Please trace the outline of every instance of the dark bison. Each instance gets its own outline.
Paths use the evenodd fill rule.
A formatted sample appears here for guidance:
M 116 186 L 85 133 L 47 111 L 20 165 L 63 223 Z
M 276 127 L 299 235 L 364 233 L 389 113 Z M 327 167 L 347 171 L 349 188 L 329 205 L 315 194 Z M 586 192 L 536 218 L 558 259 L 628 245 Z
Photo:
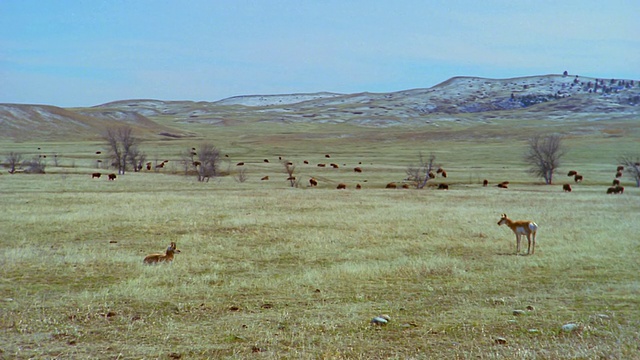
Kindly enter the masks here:
M 116 180 L 116 176 L 117 178 L 116 174 L 112 173 L 108 175 L 108 180 L 111 181 Z
M 265 176 L 261 178 L 262 181 L 267 180 L 269 180 L 269 176 Z
M 504 181 L 498 184 L 497 183 L 497 187 L 507 189 L 509 184 L 509 181 Z
M 483 180 L 483 186 L 486 187 L 488 186 L 488 182 L 489 183 L 487 179 Z
M 356 186 L 356 189 L 359 190 L 362 188 L 361 184 L 358 183 Z
M 97 172 L 92 174 L 92 179 L 95 178 L 99 178 L 101 177 L 101 173 Z
M 618 166 L 616 171 L 619 172 L 624 171 L 624 166 Z
M 571 185 L 569 184 L 564 184 L 563 187 L 563 191 L 566 192 L 571 192 L 572 190 Z
M 615 177 L 618 178 L 622 177 L 623 176 L 623 172 L 621 171 L 617 171 Z
M 354 170 L 354 172 L 361 173 L 362 171 L 361 167 L 355 167 Z
M 572 170 L 568 172 L 567 175 L 568 176 L 573 176 L 577 175 L 577 171 L 573 170 Z
M 337 189 L 346 189 L 347 185 L 343 183 L 340 183 L 337 185 Z
M 449 190 L 449 185 L 444 183 L 440 183 L 438 186 L 438 189 L 441 190 Z
M 577 174 L 574 176 L 574 180 L 576 183 L 584 181 L 583 180 L 583 176 L 579 174 Z
M 607 190 L 607 194 L 623 194 L 624 192 L 624 187 L 620 186 L 612 186 L 614 187 L 609 187 Z
M 314 178 L 310 178 L 309 181 L 311 187 L 314 187 L 318 185 L 318 183 L 316 179 Z
M 397 184 L 393 182 L 389 183 L 386 186 L 387 189 L 395 189 L 397 188 Z

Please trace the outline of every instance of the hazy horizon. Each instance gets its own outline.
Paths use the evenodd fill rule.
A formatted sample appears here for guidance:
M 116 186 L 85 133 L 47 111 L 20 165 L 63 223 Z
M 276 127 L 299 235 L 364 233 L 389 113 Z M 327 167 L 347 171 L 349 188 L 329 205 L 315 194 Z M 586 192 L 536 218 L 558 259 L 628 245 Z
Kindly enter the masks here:
M 608 2 L 568 0 L 563 2 L 539 1 L 405 1 L 391 2 L 351 1 L 266 1 L 255 3 L 247 1 L 88 1 L 62 1 L 54 2 L 10 1 L 0 3 L 0 74 L 0 103 L 45 104 L 66 107 L 89 106 L 127 99 L 215 101 L 235 96 L 327 92 L 343 93 L 388 92 L 430 87 L 456 76 L 507 78 L 567 72 L 573 75 L 640 80 L 640 24 L 637 19 L 640 1 L 616 0 Z

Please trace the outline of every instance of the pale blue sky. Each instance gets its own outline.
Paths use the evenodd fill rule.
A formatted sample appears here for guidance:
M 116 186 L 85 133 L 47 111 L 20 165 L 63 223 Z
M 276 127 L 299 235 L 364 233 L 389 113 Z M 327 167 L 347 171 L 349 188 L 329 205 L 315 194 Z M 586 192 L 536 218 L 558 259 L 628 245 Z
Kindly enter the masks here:
M 168 100 L 214 101 L 237 95 L 293 93 L 327 91 L 343 93 L 386 92 L 430 87 L 456 75 L 502 78 L 568 72 L 585 76 L 640 80 L 640 0 L 432 0 L 367 1 L 363 0 L 253 0 L 188 1 L 134 0 L 0 0 L 0 103 L 48 104 L 67 107 L 96 105 L 114 100 L 145 98 Z

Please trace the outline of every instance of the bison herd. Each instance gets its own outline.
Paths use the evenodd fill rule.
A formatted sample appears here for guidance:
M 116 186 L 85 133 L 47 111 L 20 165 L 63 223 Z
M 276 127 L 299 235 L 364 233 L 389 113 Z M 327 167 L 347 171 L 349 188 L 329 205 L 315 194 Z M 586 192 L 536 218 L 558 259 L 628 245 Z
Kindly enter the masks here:
M 606 190 L 606 194 L 624 194 L 624 187 L 620 185 L 620 178 L 623 176 L 624 166 L 617 166 L 612 185 Z M 447 178 L 449 175 L 443 168 L 439 167 L 435 172 L 429 171 L 427 174 L 429 180 L 435 179 L 438 175 L 443 178 Z M 399 184 L 395 182 L 386 183 L 385 189 L 393 189 L 402 188 L 406 189 L 411 187 L 406 181 Z M 584 176 L 575 170 L 570 170 L 566 176 L 573 177 L 573 181 L 577 184 L 584 181 Z M 146 162 L 146 169 L 149 170 L 155 168 L 156 170 L 164 168 L 169 161 L 165 160 L 154 165 L 150 162 Z M 336 163 L 317 163 L 316 167 L 323 168 L 330 167 L 336 169 L 341 167 Z M 436 184 L 429 184 L 439 190 L 449 190 L 450 185 L 446 183 L 440 183 Z M 310 177 L 308 187 L 318 187 L 319 183 L 318 179 L 314 177 Z M 495 186 L 502 189 L 508 189 L 510 181 L 503 181 L 496 184 Z M 571 193 L 573 190 L 571 184 L 565 183 L 562 187 L 563 192 Z M 111 173 L 106 175 L 108 180 L 113 182 L 117 178 L 116 174 Z M 91 174 L 91 179 L 99 179 L 103 175 L 99 172 L 95 172 Z M 341 182 L 337 184 L 336 189 L 347 189 L 348 184 Z M 363 169 L 360 165 L 352 168 L 353 172 L 358 173 L 363 173 Z M 483 187 L 489 186 L 489 180 L 485 179 L 481 182 Z M 288 176 L 287 181 L 296 181 L 296 176 Z M 198 161 L 193 161 L 193 166 L 197 168 L 201 163 Z M 269 180 L 270 176 L 264 176 L 259 179 L 265 181 Z M 358 182 L 354 189 L 362 189 L 362 185 Z M 287 161 L 285 166 L 294 166 L 293 162 Z M 244 166 L 246 162 L 237 162 L 236 166 Z M 331 159 L 331 154 L 325 154 L 324 159 Z M 270 160 L 265 158 L 262 162 L 266 164 L 270 163 Z M 306 165 L 311 164 L 307 159 L 302 162 Z M 282 161 L 282 155 L 277 158 Z M 96 152 L 97 155 L 102 152 Z M 195 147 L 191 150 L 195 151 Z

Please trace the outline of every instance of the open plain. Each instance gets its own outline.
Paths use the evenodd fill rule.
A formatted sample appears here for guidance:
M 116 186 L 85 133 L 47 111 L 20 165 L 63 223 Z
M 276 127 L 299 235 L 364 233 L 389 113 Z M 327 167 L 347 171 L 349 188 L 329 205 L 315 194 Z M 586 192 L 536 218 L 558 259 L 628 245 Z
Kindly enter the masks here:
M 579 94 L 516 108 L 494 108 L 480 101 L 486 97 L 502 101 L 527 84 L 573 83 L 572 78 L 550 77 L 496 81 L 468 79 L 445 97 L 442 93 L 451 81 L 418 94 L 441 94 L 419 108 L 397 100 L 399 94 L 360 95 L 315 94 L 298 103 L 287 97 L 242 104 L 243 99 L 214 103 L 131 101 L 84 109 L 56 110 L 56 121 L 39 118 L 47 108 L 4 104 L 5 132 L 0 137 L 0 155 L 18 152 L 26 158 L 47 155 L 46 174 L 0 173 L 0 358 L 347 359 L 638 359 L 640 351 L 640 242 L 640 191 L 626 172 L 621 179 L 625 194 L 607 195 L 620 155 L 640 152 L 640 122 L 636 105 L 602 105 L 601 95 Z M 132 126 L 150 163 L 168 162 L 164 168 L 120 174 L 114 182 L 90 174 L 114 172 L 97 163 L 109 152 L 97 129 L 122 123 Z M 567 152 L 551 186 L 530 175 L 523 160 L 527 139 L 536 134 L 561 134 Z M 221 151 L 224 174 L 203 183 L 184 171 L 181 153 L 209 142 Z M 404 183 L 407 167 L 418 164 L 420 155 L 432 155 L 449 176 L 428 181 L 432 184 L 448 183 L 450 190 L 385 188 L 388 182 Z M 534 220 L 539 226 L 535 255 L 516 255 L 514 233 L 496 224 L 504 212 L 514 219 Z M 181 250 L 171 264 L 144 265 L 145 255 L 164 251 L 171 241 Z M 293 162 L 297 181 L 291 186 L 282 161 Z M 384 314 L 391 318 L 386 325 L 370 324 L 371 318 Z M 565 174 L 570 170 L 578 170 L 585 180 L 578 184 Z M 452 109 L 457 95 L 465 99 L 465 112 Z M 571 183 L 573 192 L 563 192 L 562 183 Z M 318 180 L 318 187 L 308 187 L 311 176 Z M 338 168 L 316 166 L 320 163 L 336 163 Z M 494 186 L 509 180 L 508 190 Z M 468 88 L 479 94 L 468 101 Z

